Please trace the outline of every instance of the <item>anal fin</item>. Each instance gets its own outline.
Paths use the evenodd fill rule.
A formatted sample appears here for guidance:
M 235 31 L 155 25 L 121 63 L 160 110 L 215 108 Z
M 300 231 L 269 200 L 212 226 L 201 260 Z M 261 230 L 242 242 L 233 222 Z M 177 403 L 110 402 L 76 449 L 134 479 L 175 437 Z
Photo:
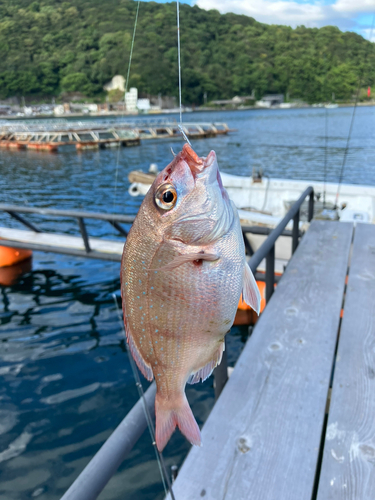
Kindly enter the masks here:
M 198 383 L 200 380 L 203 382 L 208 378 L 216 367 L 220 364 L 225 347 L 225 343 L 226 342 L 222 341 L 212 360 L 203 367 L 196 372 L 190 375 L 189 380 L 188 378 L 187 383 L 192 384 Z
M 243 300 L 251 307 L 255 310 L 258 316 L 260 312 L 261 300 L 261 296 L 255 279 L 249 266 L 246 262 L 245 265 L 243 283 L 243 288 L 242 292 Z
M 154 377 L 151 367 L 143 358 L 138 349 L 131 334 L 125 320 L 125 327 L 127 340 L 131 354 L 139 369 L 144 376 L 148 381 L 152 381 Z

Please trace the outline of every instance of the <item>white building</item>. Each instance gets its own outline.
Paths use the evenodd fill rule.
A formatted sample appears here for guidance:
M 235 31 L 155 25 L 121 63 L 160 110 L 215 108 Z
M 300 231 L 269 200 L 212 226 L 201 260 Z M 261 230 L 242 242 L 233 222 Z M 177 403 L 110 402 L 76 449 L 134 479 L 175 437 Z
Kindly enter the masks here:
M 119 90 L 123 92 L 125 91 L 125 78 L 121 75 L 117 75 L 112 78 L 113 79 L 102 88 L 108 92 L 114 90 Z
M 260 107 L 269 108 L 271 107 L 271 101 L 263 100 L 264 99 L 255 102 L 256 106 Z
M 54 114 L 58 116 L 63 115 L 65 112 L 64 106 L 61 104 L 60 104 L 54 107 Z
M 150 103 L 150 99 L 147 98 L 137 99 L 137 106 L 138 110 L 139 110 L 146 113 L 151 109 Z
M 260 107 L 270 108 L 272 106 L 278 105 L 280 106 L 284 101 L 284 95 L 282 94 L 271 94 L 267 95 L 264 95 L 262 99 L 260 101 L 256 101 L 256 105 Z
M 126 110 L 129 111 L 137 111 L 138 92 L 137 88 L 132 87 L 134 88 L 130 88 L 129 92 L 125 92 L 125 102 Z

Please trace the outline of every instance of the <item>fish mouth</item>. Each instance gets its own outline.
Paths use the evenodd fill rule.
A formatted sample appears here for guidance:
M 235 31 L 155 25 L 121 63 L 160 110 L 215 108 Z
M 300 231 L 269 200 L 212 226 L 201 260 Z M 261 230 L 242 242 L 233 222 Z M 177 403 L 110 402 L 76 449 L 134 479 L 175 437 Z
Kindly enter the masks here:
M 223 199 L 228 200 L 228 195 L 223 185 L 217 162 L 215 151 L 211 150 L 207 157 L 199 157 L 189 144 L 184 144 L 181 154 L 181 159 L 185 161 L 189 167 L 194 178 L 195 179 L 203 173 L 207 173 L 208 183 L 211 184 L 217 183 L 220 189 Z
M 199 157 L 189 144 L 185 144 L 182 150 L 180 159 L 185 161 L 189 167 L 194 177 L 196 177 L 200 174 L 205 170 L 211 167 L 216 163 L 216 170 L 218 170 L 216 159 L 216 153 L 213 151 L 210 152 L 207 157 Z M 215 177 L 216 179 L 216 172 Z
M 186 162 L 190 169 L 194 177 L 203 171 L 205 167 L 205 159 L 198 156 L 196 152 L 192 149 L 190 145 L 186 143 L 183 148 L 180 154 L 181 156 L 180 158 Z

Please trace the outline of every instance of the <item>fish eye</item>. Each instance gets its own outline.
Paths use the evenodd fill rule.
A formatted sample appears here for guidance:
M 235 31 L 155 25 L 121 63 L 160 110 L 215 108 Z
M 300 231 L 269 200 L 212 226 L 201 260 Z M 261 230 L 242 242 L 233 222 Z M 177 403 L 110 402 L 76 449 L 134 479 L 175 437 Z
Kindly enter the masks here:
M 177 201 L 177 194 L 176 190 L 172 184 L 162 184 L 157 190 L 155 196 L 155 201 L 158 206 L 164 210 L 171 210 L 175 205 Z

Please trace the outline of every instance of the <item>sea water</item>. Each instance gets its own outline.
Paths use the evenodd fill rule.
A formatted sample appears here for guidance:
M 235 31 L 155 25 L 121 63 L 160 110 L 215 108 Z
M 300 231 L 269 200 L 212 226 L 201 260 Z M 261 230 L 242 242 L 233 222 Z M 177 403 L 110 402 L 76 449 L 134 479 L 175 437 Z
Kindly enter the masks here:
M 34 251 L 32 268 L 12 286 L 0 286 L 0 500 L 19 500 L 35 498 L 42 500 L 58 500 L 139 398 L 112 296 L 119 293 L 119 264 Z M 193 146 L 199 155 L 207 155 L 211 149 L 216 150 L 221 171 L 239 175 L 251 175 L 253 167 L 272 177 L 338 182 L 354 108 L 327 109 L 256 110 L 225 112 L 190 113 L 183 116 L 184 122 L 225 122 L 236 131 L 226 136 L 193 141 Z M 160 169 L 172 160 L 171 147 L 177 152 L 183 144 L 179 139 L 143 141 L 140 147 L 78 152 L 72 147 L 53 154 L 30 151 L 0 151 L 0 171 L 1 203 L 135 215 L 142 200 L 128 195 L 128 173 L 135 169 L 148 170 L 149 163 L 157 163 Z M 100 500 L 151 500 L 163 498 L 163 488 L 150 436 L 146 431 L 100 496 Z M 342 181 L 348 183 L 375 185 L 375 107 L 358 107 Z M 187 387 L 187 395 L 199 425 L 203 424 L 214 404 L 213 377 L 204 383 Z M 168 467 L 181 464 L 189 449 L 187 441 L 176 431 L 163 453 Z M 234 327 L 228 337 L 229 365 L 234 364 L 247 338 L 247 327 Z M 78 226 L 67 218 L 58 223 L 52 217 L 42 224 L 37 216 L 28 217 L 44 229 L 78 235 Z M 91 236 L 115 238 L 114 229 L 108 224 L 93 221 L 87 225 Z M 0 214 L 0 225 L 22 227 L 8 216 Z M 161 118 L 173 121 L 177 116 L 169 115 Z M 326 117 L 328 126 L 327 141 L 325 134 Z

